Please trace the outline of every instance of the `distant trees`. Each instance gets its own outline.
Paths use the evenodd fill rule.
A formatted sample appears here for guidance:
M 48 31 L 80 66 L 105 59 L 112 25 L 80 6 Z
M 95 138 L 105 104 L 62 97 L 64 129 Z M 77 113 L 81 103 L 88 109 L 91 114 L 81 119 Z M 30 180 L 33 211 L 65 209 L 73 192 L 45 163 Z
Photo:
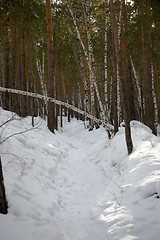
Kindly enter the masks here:
M 103 1 L 90 0 L 85 0 L 77 1 L 73 0 L 57 1 L 29 0 L 14 0 L 0 1 L 1 20 L 0 25 L 1 33 L 0 38 L 1 42 L 0 49 L 1 53 L 0 66 L 1 70 L 0 75 L 1 86 L 44 94 L 50 97 L 55 97 L 59 100 L 69 103 L 86 111 L 101 119 L 104 124 L 111 123 L 114 127 L 114 133 L 116 133 L 121 122 L 124 120 L 128 151 L 130 153 L 133 149 L 131 138 L 130 121 L 135 119 L 144 123 L 150 127 L 155 134 L 156 132 L 156 127 L 160 120 L 160 86 L 159 82 L 160 76 L 160 19 L 159 15 L 160 7 L 160 2 L 148 0 L 120 1 L 107 0 Z M 62 115 L 68 116 L 68 121 L 72 117 L 83 118 L 81 115 L 65 107 L 57 107 L 52 103 L 47 104 L 43 101 L 39 99 L 35 100 L 30 97 L 23 97 L 13 94 L 1 93 L 1 105 L 5 108 L 16 112 L 22 116 L 30 115 L 35 116 L 38 114 L 45 118 L 48 114 L 48 126 L 53 133 L 57 127 L 57 117 L 60 116 L 62 126 Z M 97 123 L 90 121 L 90 130 L 95 126 L 98 127 Z
M 0 7 L 1 12 L 2 20 L 0 24 L 2 30 L 1 33 L 1 43 L 2 41 L 1 48 L 2 55 L 1 62 L 1 73 L 3 73 L 1 76 L 1 86 L 4 86 L 17 89 L 24 90 L 35 91 L 35 87 L 37 79 L 37 74 L 35 70 L 35 63 L 34 59 L 37 54 L 37 45 L 40 40 L 40 32 L 39 37 L 35 42 L 35 37 L 37 34 L 37 29 L 41 24 L 43 20 L 38 22 L 37 18 L 39 13 L 39 8 L 40 2 L 33 1 L 31 6 L 30 1 L 18 1 L 20 0 L 12 1 L 7 1 L 2 1 Z M 30 100 L 26 98 L 25 99 L 11 94 L 8 98 L 8 104 L 7 109 L 14 111 L 23 116 L 31 115 Z M 2 107 L 7 102 L 2 99 Z M 34 78 L 34 82 L 32 82 L 33 76 Z M 37 13 L 33 12 L 37 11 Z M 6 72 L 6 68 L 8 69 Z M 37 114 L 35 110 L 35 114 Z

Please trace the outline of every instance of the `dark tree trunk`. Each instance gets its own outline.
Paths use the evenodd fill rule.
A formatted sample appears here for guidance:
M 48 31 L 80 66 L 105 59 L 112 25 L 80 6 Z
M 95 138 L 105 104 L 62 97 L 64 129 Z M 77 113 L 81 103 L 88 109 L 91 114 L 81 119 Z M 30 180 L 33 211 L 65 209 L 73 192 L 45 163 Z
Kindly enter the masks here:
M 123 2 L 123 14 L 121 32 L 121 57 L 122 67 L 122 71 L 124 82 L 125 91 L 127 108 L 128 117 L 130 121 L 134 119 L 136 119 L 135 103 L 134 102 L 135 98 L 134 94 L 133 81 L 131 71 L 131 61 L 129 55 L 128 37 L 127 32 L 127 14 L 126 9 L 125 2 Z
M 116 56 L 117 72 L 117 75 L 119 75 L 120 93 L 121 95 L 122 107 L 125 124 L 125 131 L 126 141 L 128 152 L 129 155 L 132 151 L 133 147 L 131 136 L 131 133 L 129 116 L 127 110 L 126 94 L 124 86 L 124 80 L 122 77 L 121 65 L 120 50 L 118 35 L 118 31 L 117 26 L 115 14 L 113 2 L 113 0 L 110 0 L 111 14 L 111 19 L 113 26 L 114 43 L 114 47 Z
M 2 30 L 3 35 L 2 38 L 1 45 L 2 43 L 1 49 L 2 47 L 2 72 L 3 86 L 7 88 L 9 88 L 9 41 L 8 30 L 8 26 L 6 22 L 5 22 L 3 27 Z M 9 93 L 3 93 L 2 96 L 2 107 L 7 110 L 9 110 Z
M 145 109 L 146 123 L 152 130 L 154 134 L 156 133 L 154 124 L 155 116 L 154 105 L 153 98 L 152 85 L 152 81 L 151 62 L 151 8 L 150 4 L 151 0 L 147 0 L 146 3 L 146 13 L 147 17 L 146 19 L 147 23 L 146 32 L 146 76 L 145 89 L 146 87 L 145 96 Z
M 152 25 L 151 18 L 151 4 L 150 6 L 151 1 L 149 0 L 145 0 L 147 1 L 141 1 L 140 4 L 141 24 L 141 34 L 142 62 L 142 90 L 144 101 L 144 108 L 143 121 L 146 125 L 150 127 L 154 134 L 156 133 L 154 124 L 155 118 L 155 113 L 153 97 L 152 82 L 152 72 L 151 68 L 152 62 L 151 57 L 151 51 L 152 47 L 151 42 L 151 29 Z M 144 11 L 145 13 L 145 20 L 144 17 Z
M 15 28 L 16 23 L 14 10 L 15 8 L 15 2 L 11 0 L 9 0 L 9 4 L 10 22 L 10 48 L 11 56 L 10 73 L 10 86 L 11 88 L 15 88 L 15 72 L 16 52 L 16 43 L 15 45 L 16 39 L 16 26 Z M 16 112 L 15 103 L 17 100 L 17 95 L 11 94 L 11 111 Z
M 26 64 L 25 47 L 25 40 L 24 23 L 24 2 L 23 0 L 21 1 L 20 12 L 21 10 L 20 15 L 20 80 L 21 90 L 26 91 Z M 21 115 L 22 117 L 26 117 L 27 115 L 27 98 L 24 96 L 22 96 L 21 99 Z
M 0 213 L 5 214 L 9 213 L 8 212 L 8 204 L 6 199 L 5 190 L 4 184 L 3 173 L 2 169 L 1 158 L 0 159 Z
M 113 65 L 113 71 L 112 88 L 112 99 L 113 103 L 112 104 L 112 113 L 114 125 L 114 133 L 115 135 L 117 131 L 118 133 L 118 117 L 117 100 L 118 96 L 117 95 L 117 86 L 118 82 L 117 79 L 118 81 L 117 70 L 117 62 L 116 58 L 117 58 L 116 54 L 115 41 L 115 33 L 114 35 L 115 30 L 114 27 L 115 29 L 114 17 L 112 13 L 111 15 L 111 19 L 112 19 L 111 23 L 112 31 L 112 41 L 113 45 L 112 43 L 113 59 L 112 57 Z
M 53 38 L 52 25 L 51 8 L 51 2 L 50 0 L 46 0 L 46 8 L 47 26 L 47 31 L 48 49 L 48 92 L 48 97 L 54 97 L 54 74 L 53 55 Z M 53 103 L 49 102 L 48 105 L 48 127 L 54 134 L 55 124 L 55 107 Z

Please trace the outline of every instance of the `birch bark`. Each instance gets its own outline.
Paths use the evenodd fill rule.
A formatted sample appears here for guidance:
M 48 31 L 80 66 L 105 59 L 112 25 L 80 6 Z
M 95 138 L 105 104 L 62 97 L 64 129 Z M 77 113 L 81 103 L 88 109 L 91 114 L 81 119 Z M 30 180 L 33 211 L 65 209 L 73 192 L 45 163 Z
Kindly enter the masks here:
M 74 49 L 74 53 L 77 60 L 78 64 L 80 68 L 80 71 L 82 78 L 84 89 L 84 107 L 85 111 L 89 113 L 90 112 L 89 101 L 88 85 L 86 77 L 85 70 L 82 58 L 82 54 L 80 49 L 78 45 L 78 57 L 76 52 Z
M 93 49 L 92 45 L 90 41 L 91 37 L 87 27 L 88 49 L 90 49 L 90 54 L 88 54 L 88 53 L 85 46 L 80 34 L 77 24 L 76 18 L 74 16 L 71 6 L 70 0 L 66 0 L 66 3 L 72 17 L 75 28 L 76 29 L 77 39 L 80 43 L 84 52 L 85 57 L 87 62 L 90 74 L 90 79 L 92 79 L 91 84 L 91 104 L 95 102 L 94 98 L 93 100 L 94 94 L 94 88 L 100 108 L 102 116 L 103 122 L 108 122 L 108 120 L 106 119 L 104 110 L 102 102 L 100 96 L 98 88 L 96 79 L 94 58 L 92 57 L 93 55 L 92 53 Z M 85 10 L 84 9 L 84 14 L 86 14 Z M 84 8 L 83 0 L 82 2 L 83 6 Z M 87 22 L 87 19 L 86 20 Z M 92 109 L 92 106 L 91 107 Z M 93 111 L 94 113 L 94 110 Z
M 105 129 L 109 131 L 113 131 L 113 127 L 112 125 L 108 123 L 109 124 L 104 124 L 101 119 L 99 119 L 92 115 L 68 103 L 63 102 L 54 98 L 45 96 L 35 93 L 13 89 L 8 88 L 0 87 L 0 91 L 3 92 L 5 92 L 17 94 L 25 96 L 29 96 L 32 97 L 46 101 L 51 102 L 63 107 L 69 108 L 74 111 L 85 116 L 90 119 L 97 123 L 97 124 L 101 124 Z
M 105 33 L 104 40 L 105 38 L 104 54 L 104 71 L 105 81 L 104 85 L 105 89 L 105 96 L 106 112 L 106 116 L 108 120 L 109 118 L 109 111 L 108 100 L 108 96 L 107 91 L 108 91 L 107 87 L 108 83 L 108 66 L 107 62 L 108 58 L 108 22 L 109 8 L 109 4 L 108 0 L 106 0 L 105 21 Z
M 91 85 L 92 89 L 91 89 L 93 92 L 90 93 L 93 94 L 94 94 L 94 89 L 95 89 L 95 91 L 97 98 L 101 113 L 102 117 L 102 120 L 104 123 L 109 120 L 107 119 L 106 118 L 104 108 L 102 103 L 98 88 L 97 83 L 96 71 L 95 62 L 94 54 L 93 49 L 92 41 L 91 37 L 90 28 L 91 25 L 90 16 L 89 1 L 87 0 L 85 0 L 85 4 L 84 6 L 83 0 L 81 0 L 84 13 L 84 16 L 86 24 L 86 28 L 88 44 L 89 60 L 90 64 L 92 68 L 90 69 L 92 70 L 90 74 L 91 74 L 90 79 L 91 77 Z M 94 100 L 94 105 L 95 103 L 95 98 Z M 92 86 L 93 83 L 93 88 Z

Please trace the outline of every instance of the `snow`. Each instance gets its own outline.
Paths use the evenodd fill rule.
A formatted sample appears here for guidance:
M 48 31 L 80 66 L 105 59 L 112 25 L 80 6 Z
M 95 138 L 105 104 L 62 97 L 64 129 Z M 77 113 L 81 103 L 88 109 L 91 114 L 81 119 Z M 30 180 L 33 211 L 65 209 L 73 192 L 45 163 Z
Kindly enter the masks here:
M 1 240 L 97 240 L 131 240 L 135 239 L 144 240 L 155 240 L 159 239 L 160 231 L 160 157 L 159 153 L 160 149 L 160 138 L 153 135 L 150 129 L 141 123 L 136 121 L 131 122 L 134 149 L 132 154 L 128 157 L 125 141 L 124 130 L 121 126 L 118 132 L 110 141 L 107 137 L 107 133 L 103 127 L 90 132 L 84 128 L 84 123 L 75 119 L 69 123 L 64 118 L 64 128 L 54 134 L 47 129 L 46 122 L 39 117 L 35 118 L 36 128 L 30 130 L 25 133 L 24 131 L 31 128 L 31 117 L 21 118 L 15 115 L 13 120 L 0 127 L 0 153 L 2 160 L 5 185 L 7 198 L 9 206 L 9 211 L 7 215 L 0 215 L 0 230 Z M 13 113 L 0 109 L 0 125 L 13 116 Z M 21 134 L 15 135 L 5 140 L 8 136 L 19 132 L 24 132 Z

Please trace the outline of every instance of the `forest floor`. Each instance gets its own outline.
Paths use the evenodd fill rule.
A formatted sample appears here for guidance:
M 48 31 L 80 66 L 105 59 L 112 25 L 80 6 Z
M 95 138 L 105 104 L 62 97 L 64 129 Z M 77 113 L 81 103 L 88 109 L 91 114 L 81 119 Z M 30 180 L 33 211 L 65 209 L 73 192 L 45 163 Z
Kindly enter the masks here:
M 2 159 L 7 198 L 9 206 L 9 211 L 7 215 L 0 215 L 0 240 L 7 240 L 107 240 L 130 240 L 134 239 L 145 240 L 155 240 L 159 239 L 160 231 L 160 222 L 159 218 L 160 214 L 160 157 L 159 153 L 160 149 L 160 138 L 153 135 L 148 127 L 136 121 L 132 121 L 132 136 L 134 147 L 133 153 L 129 156 L 127 156 L 124 133 L 124 127 L 120 128 L 115 137 L 109 140 L 106 131 L 102 128 L 90 132 L 84 128 L 84 123 L 75 119 L 68 123 L 64 118 L 64 128 L 57 131 L 54 135 L 47 129 L 45 121 L 39 118 L 35 119 L 36 128 L 21 134 L 15 135 L 5 140 L 7 137 L 19 132 L 27 130 L 31 127 L 31 116 L 21 120 L 17 115 L 14 119 L 0 128 L 1 134 L 0 140 L 5 142 L 1 143 L 0 154 Z M 1 123 L 3 123 L 14 115 L 12 113 L 0 109 Z

